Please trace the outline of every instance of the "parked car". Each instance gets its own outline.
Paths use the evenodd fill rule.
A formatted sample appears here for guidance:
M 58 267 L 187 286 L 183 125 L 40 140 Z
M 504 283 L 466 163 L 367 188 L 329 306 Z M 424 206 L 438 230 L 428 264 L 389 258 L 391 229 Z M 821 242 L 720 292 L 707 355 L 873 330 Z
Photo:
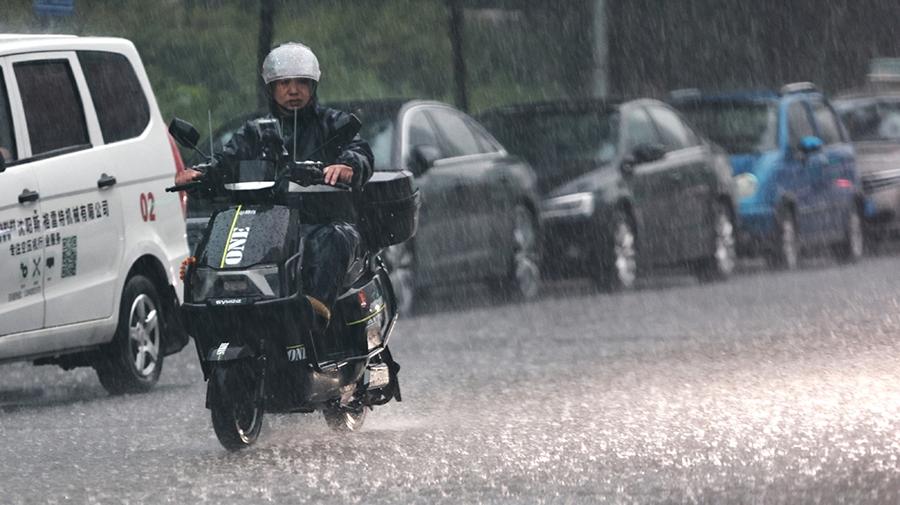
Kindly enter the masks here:
M 693 268 L 701 278 L 725 278 L 731 274 L 735 266 L 734 233 L 735 219 L 731 172 L 725 152 L 696 134 L 669 105 L 648 98 L 629 101 L 579 100 L 520 104 L 490 110 L 478 117 L 513 152 L 522 155 L 536 168 L 542 200 L 541 213 L 544 223 L 544 255 L 549 273 L 560 275 L 589 275 L 604 286 L 616 289 L 631 288 L 640 272 L 661 266 L 686 265 Z
M 900 231 L 900 90 L 874 89 L 840 96 L 833 102 L 848 131 L 856 152 L 856 159 L 866 200 L 865 218 L 870 237 L 874 238 Z
M 35 364 L 57 364 L 65 368 L 93 365 L 103 386 L 111 393 L 144 392 L 157 383 L 165 356 L 181 349 L 188 341 L 175 312 L 181 296 L 178 269 L 187 254 L 183 200 L 164 191 L 183 164 L 177 150 L 169 138 L 136 48 L 127 40 L 89 37 L 5 35 L 0 36 L 0 275 L 0 361 L 34 360 Z
M 702 132 L 730 153 L 739 200 L 739 253 L 750 255 L 762 253 L 771 265 L 790 269 L 795 267 L 801 250 L 830 246 L 841 261 L 856 261 L 863 253 L 864 236 L 862 224 L 865 208 L 865 197 L 856 167 L 854 151 L 847 134 L 828 99 L 810 83 L 795 83 L 784 86 L 779 93 L 767 90 L 719 93 L 682 92 L 673 97 L 672 103 Z
M 471 281 L 486 281 L 498 294 L 523 299 L 533 299 L 539 291 L 540 269 L 539 245 L 541 226 L 535 174 L 528 163 L 512 155 L 474 119 L 445 103 L 420 100 L 376 100 L 334 103 L 329 105 L 357 114 L 363 121 L 362 135 L 370 144 L 375 155 L 375 171 L 409 170 L 413 173 L 423 197 L 418 232 L 412 240 L 391 248 L 386 255 L 402 310 L 411 311 L 420 291 L 434 286 Z

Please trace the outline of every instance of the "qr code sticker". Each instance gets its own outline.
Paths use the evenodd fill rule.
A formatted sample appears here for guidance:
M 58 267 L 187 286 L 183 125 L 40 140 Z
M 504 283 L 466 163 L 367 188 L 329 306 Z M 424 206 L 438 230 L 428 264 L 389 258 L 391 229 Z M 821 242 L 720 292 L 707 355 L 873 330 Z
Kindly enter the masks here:
M 62 266 L 61 277 L 65 278 L 77 275 L 76 274 L 77 256 L 77 239 L 76 235 L 71 237 L 64 237 L 62 240 Z

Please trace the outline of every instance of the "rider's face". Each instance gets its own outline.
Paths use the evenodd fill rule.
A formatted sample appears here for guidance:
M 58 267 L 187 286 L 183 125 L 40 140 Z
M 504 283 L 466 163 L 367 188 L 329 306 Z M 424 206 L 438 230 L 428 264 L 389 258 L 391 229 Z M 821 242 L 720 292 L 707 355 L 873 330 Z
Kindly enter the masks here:
M 300 109 L 304 107 L 309 103 L 312 93 L 312 83 L 311 79 L 293 78 L 275 81 L 273 88 L 273 97 L 277 104 L 284 109 L 290 111 Z

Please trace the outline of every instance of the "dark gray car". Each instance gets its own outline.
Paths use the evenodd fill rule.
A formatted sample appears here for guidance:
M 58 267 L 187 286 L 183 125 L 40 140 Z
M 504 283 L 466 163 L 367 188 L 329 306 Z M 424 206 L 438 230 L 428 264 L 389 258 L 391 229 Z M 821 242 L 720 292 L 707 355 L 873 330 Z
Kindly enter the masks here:
M 702 278 L 726 278 L 735 265 L 735 215 L 731 170 L 726 154 L 720 148 L 697 135 L 672 108 L 656 100 L 642 99 L 624 102 L 593 100 L 528 103 L 495 109 L 479 116 L 483 123 L 514 152 L 523 155 L 536 169 L 543 200 L 545 266 L 550 273 L 565 275 L 589 275 L 609 288 L 631 288 L 639 272 L 658 266 L 683 265 L 693 267 Z
M 512 155 L 477 122 L 457 109 L 439 102 L 416 100 L 379 100 L 335 103 L 329 105 L 358 115 L 363 121 L 362 135 L 370 144 L 375 153 L 375 171 L 410 170 L 415 176 L 422 198 L 418 233 L 411 241 L 391 248 L 386 255 L 391 267 L 393 284 L 403 310 L 409 311 L 421 290 L 434 286 L 471 281 L 486 281 L 502 295 L 528 299 L 537 296 L 539 280 L 539 245 L 540 223 L 535 173 L 528 163 Z

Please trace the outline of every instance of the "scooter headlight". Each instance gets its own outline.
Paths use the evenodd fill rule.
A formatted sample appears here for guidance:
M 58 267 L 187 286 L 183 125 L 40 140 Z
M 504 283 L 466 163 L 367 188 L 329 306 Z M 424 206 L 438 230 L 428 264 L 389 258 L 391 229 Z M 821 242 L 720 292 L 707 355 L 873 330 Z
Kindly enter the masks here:
M 196 303 L 215 298 L 236 298 L 240 297 L 267 298 L 276 298 L 281 296 L 281 286 L 280 277 L 277 266 L 267 265 L 238 271 L 226 270 L 218 270 L 207 267 L 196 268 L 193 272 L 191 280 L 191 289 L 192 301 Z

